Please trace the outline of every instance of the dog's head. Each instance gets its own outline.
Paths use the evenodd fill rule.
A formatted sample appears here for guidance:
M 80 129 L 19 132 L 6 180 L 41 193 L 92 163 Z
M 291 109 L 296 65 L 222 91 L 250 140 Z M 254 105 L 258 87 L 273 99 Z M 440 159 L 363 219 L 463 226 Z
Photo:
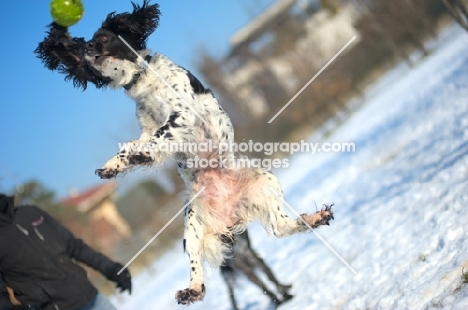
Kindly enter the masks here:
M 96 74 L 105 79 L 110 79 L 114 81 L 129 73 L 125 69 L 135 67 L 135 61 L 138 57 L 135 51 L 146 50 L 146 42 L 150 34 L 154 32 L 158 25 L 160 12 L 157 4 L 149 5 L 146 0 L 141 7 L 137 5 L 133 4 L 133 12 L 118 14 L 113 13 L 109 14 L 99 30 L 95 33 L 92 39 L 85 44 L 85 58 L 88 64 Z
M 52 22 L 47 37 L 40 43 L 35 52 L 49 70 L 57 70 L 61 73 L 66 74 L 65 80 L 73 80 L 74 86 L 86 89 L 88 81 L 92 83 L 99 88 L 122 78 L 122 74 L 128 74 L 124 68 L 129 68 L 129 63 L 134 64 L 137 56 L 132 50 L 140 51 L 145 49 L 148 38 L 158 25 L 160 12 L 158 4 L 149 5 L 149 0 L 144 0 L 142 7 L 133 3 L 133 12 L 117 14 L 113 13 L 109 14 L 91 40 L 87 42 L 82 38 L 73 38 L 67 33 L 68 29 Z

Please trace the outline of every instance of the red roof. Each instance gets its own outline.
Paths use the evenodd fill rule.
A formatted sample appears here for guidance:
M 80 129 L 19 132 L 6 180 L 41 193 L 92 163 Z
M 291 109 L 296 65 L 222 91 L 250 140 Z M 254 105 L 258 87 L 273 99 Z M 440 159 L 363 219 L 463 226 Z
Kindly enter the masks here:
M 116 188 L 116 182 L 111 181 L 97 185 L 85 190 L 82 192 L 75 195 L 70 196 L 61 200 L 61 204 L 77 207 L 81 211 L 87 211 L 92 208 L 106 197 L 111 195 L 115 192 Z

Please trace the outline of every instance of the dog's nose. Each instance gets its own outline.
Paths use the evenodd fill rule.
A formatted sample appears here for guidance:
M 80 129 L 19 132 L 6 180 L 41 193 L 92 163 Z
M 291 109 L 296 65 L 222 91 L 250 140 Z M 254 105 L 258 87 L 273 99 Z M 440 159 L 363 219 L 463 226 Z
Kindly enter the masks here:
M 85 51 L 86 53 L 91 51 L 92 49 L 93 51 L 94 44 L 90 42 L 86 43 L 85 47 Z

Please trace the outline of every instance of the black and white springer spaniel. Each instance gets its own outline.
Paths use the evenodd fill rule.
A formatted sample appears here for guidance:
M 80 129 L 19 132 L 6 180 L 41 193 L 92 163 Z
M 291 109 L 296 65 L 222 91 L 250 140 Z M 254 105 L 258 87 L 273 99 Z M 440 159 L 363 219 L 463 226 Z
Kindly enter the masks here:
M 175 293 L 178 303 L 188 305 L 204 298 L 206 291 L 204 281 L 204 261 L 215 267 L 220 267 L 229 251 L 231 235 L 243 232 L 249 223 L 255 220 L 260 221 L 266 230 L 279 237 L 307 231 L 309 227 L 316 228 L 329 222 L 334 216 L 329 206 L 313 214 L 303 214 L 299 219 L 291 219 L 284 213 L 282 190 L 277 178 L 270 173 L 259 168 L 237 167 L 233 164 L 234 155 L 229 150 L 223 153 L 217 150 L 217 145 L 234 141 L 234 132 L 230 119 L 210 90 L 206 88 L 191 73 L 160 54 L 152 54 L 146 47 L 147 38 L 158 26 L 160 13 L 158 4 L 151 4 L 145 0 L 141 6 L 133 4 L 133 13 L 109 14 L 90 41 L 70 36 L 67 28 L 52 23 L 45 39 L 40 43 L 35 52 L 47 68 L 65 74 L 65 80 L 72 80 L 75 87 L 86 88 L 89 81 L 98 87 L 124 88 L 126 94 L 135 101 L 138 121 L 142 131 L 141 136 L 136 140 L 129 142 L 136 146 L 148 145 L 153 147 L 143 149 L 123 150 L 113 157 L 101 168 L 96 170 L 97 176 L 108 179 L 139 166 L 155 166 L 172 157 L 177 163 L 179 173 L 186 186 L 186 199 L 190 202 L 185 211 L 184 247 L 190 259 L 190 287 Z M 187 143 L 203 143 L 209 140 L 212 144 L 213 152 L 203 152 L 190 150 L 162 151 L 155 147 L 168 142 Z M 223 165 L 213 168 L 201 168 L 186 164 L 195 157 L 216 160 Z

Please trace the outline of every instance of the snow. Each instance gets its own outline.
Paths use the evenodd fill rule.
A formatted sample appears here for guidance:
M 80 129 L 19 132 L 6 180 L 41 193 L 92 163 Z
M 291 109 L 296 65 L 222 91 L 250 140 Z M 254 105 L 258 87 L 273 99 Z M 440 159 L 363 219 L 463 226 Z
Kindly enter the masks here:
M 355 153 L 297 154 L 291 158 L 289 168 L 277 171 L 284 188 L 286 201 L 299 213 L 315 211 L 314 200 L 318 205 L 334 202 L 335 222 L 316 231 L 357 271 L 356 275 L 332 253 L 314 234 L 305 234 L 279 239 L 269 236 L 256 223 L 250 228 L 253 246 L 283 283 L 292 283 L 293 299 L 278 309 L 468 309 L 468 285 L 462 283 L 462 268 L 468 269 L 468 55 L 468 35 L 458 28 L 450 28 L 434 45 L 434 51 L 411 68 L 404 64 L 397 66 L 366 92 L 366 99 L 347 120 L 325 138 L 322 131 L 312 135 L 309 141 L 354 142 L 357 147 Z M 120 309 L 187 309 L 176 304 L 173 297 L 176 291 L 187 287 L 189 279 L 188 259 L 179 247 L 156 262 L 146 271 L 134 277 L 134 294 L 113 296 L 112 300 Z M 206 282 L 207 294 L 203 302 L 191 305 L 189 309 L 231 309 L 226 287 L 217 270 L 209 271 Z M 236 287 L 240 309 L 275 309 L 260 290 L 242 277 Z

